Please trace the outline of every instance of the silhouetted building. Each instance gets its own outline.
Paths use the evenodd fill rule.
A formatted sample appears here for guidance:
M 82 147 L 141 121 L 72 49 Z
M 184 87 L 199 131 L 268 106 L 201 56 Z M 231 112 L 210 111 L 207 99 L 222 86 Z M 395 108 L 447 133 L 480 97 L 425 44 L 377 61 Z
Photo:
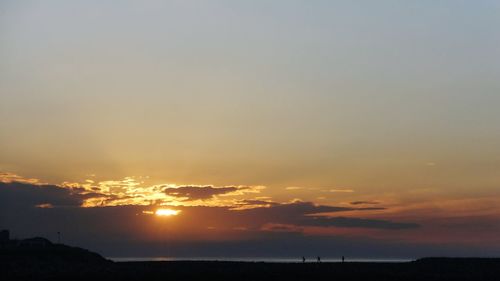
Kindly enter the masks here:
M 10 241 L 10 234 L 9 230 L 3 230 L 1 231 L 0 232 L 0 243 L 5 243 Z

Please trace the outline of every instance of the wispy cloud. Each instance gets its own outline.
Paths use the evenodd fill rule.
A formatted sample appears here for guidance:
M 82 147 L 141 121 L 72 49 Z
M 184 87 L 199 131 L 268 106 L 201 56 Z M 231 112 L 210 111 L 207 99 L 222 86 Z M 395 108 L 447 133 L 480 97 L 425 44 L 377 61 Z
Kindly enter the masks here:
M 210 185 L 202 186 L 198 186 L 191 185 L 187 186 L 182 186 L 168 187 L 164 189 L 165 194 L 172 196 L 177 197 L 184 200 L 203 200 L 213 198 L 219 195 L 234 193 L 235 191 L 242 190 L 250 189 L 252 187 L 242 186 L 229 186 L 217 187 Z
M 355 191 L 352 189 L 329 189 L 328 192 L 337 193 L 352 193 Z
M 292 186 L 284 188 L 287 190 L 299 190 L 304 189 L 304 187 Z
M 371 205 L 380 204 L 380 202 L 376 201 L 353 201 L 349 203 L 352 205 Z
M 0 182 L 3 183 L 15 183 L 13 182 L 19 183 L 23 183 L 37 185 L 42 185 L 47 183 L 43 183 L 38 179 L 30 178 L 26 178 L 13 173 L 7 172 L 0 172 Z

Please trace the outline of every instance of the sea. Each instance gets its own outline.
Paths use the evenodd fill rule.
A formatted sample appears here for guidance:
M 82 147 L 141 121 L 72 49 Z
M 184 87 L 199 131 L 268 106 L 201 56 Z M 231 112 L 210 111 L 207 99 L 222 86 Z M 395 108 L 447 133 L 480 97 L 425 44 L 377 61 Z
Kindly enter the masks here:
M 159 261 L 219 261 L 242 262 L 256 262 L 279 263 L 302 263 L 302 257 L 294 258 L 280 258 L 258 257 L 106 257 L 106 258 L 115 262 L 136 262 Z M 357 262 L 380 263 L 401 263 L 414 261 L 414 259 L 406 258 L 350 258 L 346 257 L 344 262 Z M 341 258 L 321 258 L 321 262 L 342 262 Z M 317 257 L 306 257 L 306 263 L 317 263 Z

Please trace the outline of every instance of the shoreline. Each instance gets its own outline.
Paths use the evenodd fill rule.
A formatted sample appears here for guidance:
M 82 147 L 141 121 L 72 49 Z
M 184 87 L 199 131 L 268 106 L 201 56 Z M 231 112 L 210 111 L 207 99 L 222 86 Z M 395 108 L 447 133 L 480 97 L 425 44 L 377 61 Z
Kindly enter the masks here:
M 188 262 L 237 262 L 260 263 L 279 263 L 290 264 L 305 263 L 299 258 L 279 258 L 257 257 L 105 257 L 105 258 L 114 262 Z M 349 262 L 352 263 L 410 263 L 419 259 L 383 258 L 346 258 L 345 263 Z M 342 263 L 342 258 L 321 258 L 321 263 Z M 315 257 L 306 258 L 306 263 L 318 263 Z

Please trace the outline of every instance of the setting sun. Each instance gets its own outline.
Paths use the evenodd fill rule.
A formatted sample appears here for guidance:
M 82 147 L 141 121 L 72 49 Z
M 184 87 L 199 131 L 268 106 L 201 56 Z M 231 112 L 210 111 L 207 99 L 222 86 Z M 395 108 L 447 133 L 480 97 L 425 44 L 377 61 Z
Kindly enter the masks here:
M 158 216 L 174 216 L 179 214 L 180 212 L 180 210 L 164 209 L 157 209 L 155 213 Z

